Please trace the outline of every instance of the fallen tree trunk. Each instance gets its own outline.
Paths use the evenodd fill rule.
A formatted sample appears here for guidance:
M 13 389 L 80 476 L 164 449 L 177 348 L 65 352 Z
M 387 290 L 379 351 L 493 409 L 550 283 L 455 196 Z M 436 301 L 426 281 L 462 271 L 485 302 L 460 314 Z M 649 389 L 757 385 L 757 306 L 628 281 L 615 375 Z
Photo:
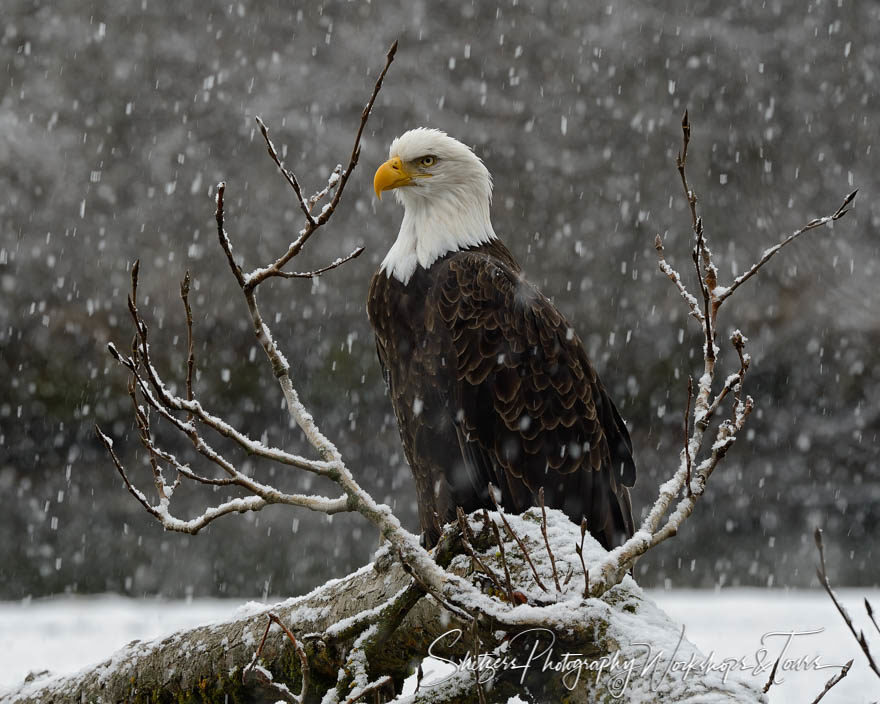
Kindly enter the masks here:
M 475 672 L 485 684 L 487 701 L 506 702 L 512 693 L 535 702 L 648 702 L 697 702 L 713 694 L 713 701 L 756 702 L 764 700 L 757 689 L 723 670 L 704 667 L 705 660 L 682 632 L 642 591 L 630 576 L 599 598 L 582 599 L 585 577 L 574 547 L 582 540 L 577 527 L 555 511 L 545 525 L 556 566 L 540 538 L 539 511 L 507 518 L 529 553 L 534 572 L 517 542 L 506 535 L 503 561 L 497 545 L 476 540 L 474 554 L 461 554 L 461 543 L 445 542 L 439 560 L 486 590 L 490 575 L 501 576 L 506 562 L 516 600 L 526 602 L 512 610 L 527 622 L 536 608 L 544 607 L 546 627 L 498 630 L 496 625 L 476 619 L 476 626 L 423 592 L 395 559 L 381 550 L 374 562 L 341 579 L 329 582 L 310 593 L 272 606 L 249 604 L 237 610 L 228 621 L 210 624 L 149 642 L 134 641 L 97 666 L 74 675 L 33 680 L 6 694 L 5 700 L 16 704 L 63 702 L 278 702 L 278 683 L 299 692 L 302 675 L 299 656 L 290 641 L 277 626 L 271 629 L 261 652 L 262 665 L 272 676 L 274 685 L 252 672 L 242 678 L 266 630 L 268 613 L 272 612 L 295 633 L 309 660 L 309 687 L 305 702 L 319 702 L 325 692 L 336 687 L 339 671 L 350 659 L 352 644 L 370 626 L 388 629 L 387 637 L 374 641 L 379 647 L 365 648 L 370 676 L 390 675 L 398 692 L 404 679 L 429 653 L 455 666 L 445 681 L 421 686 L 417 694 L 397 695 L 397 702 L 477 702 Z M 586 566 L 597 562 L 602 549 L 587 536 L 583 551 Z M 387 702 L 394 696 L 390 686 L 383 690 Z M 679 663 L 691 663 L 686 677 Z

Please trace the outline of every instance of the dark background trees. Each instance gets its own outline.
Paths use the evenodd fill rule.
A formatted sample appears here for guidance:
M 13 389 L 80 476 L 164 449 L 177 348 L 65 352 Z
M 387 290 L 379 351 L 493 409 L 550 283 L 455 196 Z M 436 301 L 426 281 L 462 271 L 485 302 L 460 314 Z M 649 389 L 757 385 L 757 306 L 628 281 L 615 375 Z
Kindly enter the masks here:
M 493 222 L 530 275 L 573 321 L 632 429 L 640 470 L 635 510 L 646 504 L 678 453 L 694 336 L 700 335 L 656 265 L 653 236 L 663 233 L 670 258 L 683 258 L 691 234 L 674 167 L 681 111 L 689 106 L 694 127 L 690 167 L 714 248 L 727 272 L 741 270 L 803 219 L 832 210 L 854 185 L 863 188 L 858 206 L 836 229 L 809 234 L 739 293 L 736 314 L 754 356 L 749 387 L 758 404 L 747 440 L 735 447 L 693 519 L 677 538 L 644 558 L 635 571 L 643 584 L 807 586 L 813 575 L 812 527 L 825 525 L 830 569 L 840 584 L 874 584 L 880 495 L 877 457 L 880 422 L 880 341 L 876 186 L 878 7 L 856 2 L 688 3 L 589 6 L 579 3 L 374 3 L 32 2 L 5 3 L 0 101 L 0 530 L 11 538 L 0 543 L 0 597 L 111 590 L 132 593 L 253 595 L 298 592 L 361 564 L 377 537 L 359 517 L 326 518 L 276 507 L 242 520 L 223 520 L 195 538 L 164 534 L 126 493 L 91 431 L 96 419 L 118 439 L 116 448 L 134 468 L 138 451 L 122 375 L 103 349 L 108 339 L 125 348 L 129 335 L 124 298 L 134 257 L 142 259 L 142 305 L 163 337 L 184 336 L 176 285 L 191 268 L 201 395 L 236 424 L 279 445 L 295 445 L 300 434 L 279 421 L 280 394 L 263 361 L 213 234 L 213 183 L 227 179 L 227 218 L 241 258 L 252 265 L 281 254 L 299 227 L 298 209 L 265 153 L 253 117 L 261 114 L 310 193 L 347 154 L 351 133 L 388 44 L 399 36 L 401 49 L 365 135 L 363 156 L 331 229 L 309 244 L 303 265 L 324 263 L 363 243 L 363 256 L 318 282 L 277 282 L 262 293 L 293 367 L 294 380 L 324 429 L 331 431 L 362 484 L 415 528 L 415 498 L 378 368 L 363 304 L 368 280 L 395 236 L 400 209 L 372 199 L 371 176 L 393 137 L 415 124 L 439 127 L 474 146 L 496 178 Z M 181 344 L 163 363 L 183 380 L 185 352 Z

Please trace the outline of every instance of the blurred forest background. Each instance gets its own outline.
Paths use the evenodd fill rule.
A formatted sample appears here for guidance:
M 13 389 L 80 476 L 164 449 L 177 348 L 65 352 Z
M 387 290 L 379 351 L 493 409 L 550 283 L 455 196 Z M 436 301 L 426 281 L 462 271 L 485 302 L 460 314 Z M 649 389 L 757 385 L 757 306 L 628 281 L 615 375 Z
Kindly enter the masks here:
M 365 134 L 363 154 L 336 217 L 296 262 L 296 269 L 320 266 L 363 243 L 362 257 L 316 282 L 280 280 L 263 288 L 263 309 L 292 365 L 295 385 L 362 484 L 416 530 L 415 495 L 378 368 L 364 304 L 369 279 L 395 237 L 402 212 L 393 201 L 375 202 L 371 177 L 393 137 L 418 124 L 438 127 L 472 145 L 495 176 L 494 226 L 534 280 L 571 319 L 631 428 L 640 471 L 634 502 L 638 514 L 677 462 L 688 374 L 698 374 L 699 330 L 655 261 L 654 236 L 663 235 L 669 260 L 691 277 L 689 217 L 674 164 L 685 106 L 693 123 L 689 178 L 700 196 L 706 230 L 726 278 L 744 270 L 764 249 L 814 216 L 832 213 L 851 189 L 861 187 L 854 211 L 833 228 L 808 233 L 749 283 L 722 312 L 723 331 L 739 326 L 750 339 L 753 362 L 747 389 L 758 402 L 753 418 L 684 531 L 640 562 L 635 573 L 644 586 L 814 586 L 813 527 L 825 527 L 831 573 L 839 584 L 877 585 L 880 506 L 880 288 L 877 140 L 880 136 L 880 4 L 855 0 L 564 2 L 290 1 L 4 0 L 0 57 L 0 535 L 0 598 L 108 590 L 136 595 L 290 595 L 364 564 L 378 537 L 360 516 L 326 517 L 282 507 L 223 519 L 195 537 L 164 533 L 127 492 L 93 433 L 99 422 L 147 491 L 150 473 L 133 428 L 125 375 L 105 351 L 108 340 L 126 349 L 132 336 L 125 301 L 133 261 L 141 258 L 141 306 L 152 325 L 153 350 L 168 378 L 184 380 L 185 332 L 177 284 L 192 270 L 199 394 L 206 405 L 252 435 L 291 449 L 306 447 L 281 408 L 282 396 L 251 332 L 244 303 L 215 239 L 213 184 L 227 179 L 227 227 L 246 270 L 282 254 L 301 225 L 299 209 L 266 153 L 253 118 L 260 114 L 309 194 L 323 185 L 334 165 L 347 159 L 362 108 L 393 39 L 401 46 Z M 312 478 L 253 465 L 253 472 L 289 488 L 318 489 Z M 193 492 L 179 498 L 190 512 L 223 496 Z M 737 356 L 726 346 L 721 360 L 733 370 Z

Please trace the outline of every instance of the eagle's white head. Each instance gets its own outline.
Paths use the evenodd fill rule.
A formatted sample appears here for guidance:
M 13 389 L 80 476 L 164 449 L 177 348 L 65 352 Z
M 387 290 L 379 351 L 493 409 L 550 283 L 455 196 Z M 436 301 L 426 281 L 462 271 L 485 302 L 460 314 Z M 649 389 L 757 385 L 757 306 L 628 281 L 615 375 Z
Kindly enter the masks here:
M 495 238 L 489 214 L 492 189 L 491 176 L 482 162 L 469 147 L 436 129 L 416 128 L 405 133 L 391 143 L 388 160 L 379 167 L 373 180 L 377 198 L 386 190 L 396 189 L 396 197 L 405 210 L 398 237 L 379 268 L 404 283 L 408 281 L 418 266 L 427 268 L 446 253 L 485 243 Z

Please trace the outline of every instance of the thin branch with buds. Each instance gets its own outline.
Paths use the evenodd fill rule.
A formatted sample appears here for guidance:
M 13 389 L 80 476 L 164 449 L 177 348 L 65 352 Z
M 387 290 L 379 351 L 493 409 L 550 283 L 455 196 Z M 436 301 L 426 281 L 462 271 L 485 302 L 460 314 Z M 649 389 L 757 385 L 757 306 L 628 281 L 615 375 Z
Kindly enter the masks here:
M 689 496 L 692 495 L 691 481 L 692 477 L 692 464 L 689 445 L 689 422 L 691 405 L 693 398 L 693 379 L 690 375 L 688 378 L 688 394 L 683 423 L 683 441 L 686 465 L 686 489 Z
M 542 521 L 541 525 L 542 535 L 544 539 L 546 549 L 550 559 L 553 578 L 557 592 L 562 592 L 558 576 L 555 559 L 547 533 L 547 519 L 544 498 L 544 490 L 542 486 L 538 491 L 539 503 L 542 514 Z
M 584 583 L 583 598 L 586 599 L 590 597 L 589 588 L 590 582 L 589 575 L 589 571 L 584 561 L 583 552 L 584 543 L 587 532 L 587 525 L 586 518 L 582 518 L 580 526 L 581 536 L 580 544 L 575 546 L 575 551 L 579 558 L 581 564 L 584 577 Z
M 306 219 L 306 225 L 285 253 L 268 267 L 254 271 L 244 279 L 243 288 L 252 290 L 263 281 L 273 276 L 282 276 L 282 269 L 293 257 L 297 256 L 316 230 L 326 223 L 336 210 L 348 180 L 358 162 L 361 150 L 360 143 L 364 129 L 388 70 L 395 57 L 398 45 L 396 40 L 387 52 L 385 65 L 376 81 L 371 95 L 362 112 L 360 124 L 354 142 L 347 168 L 341 171 L 337 167 L 331 175 L 324 190 L 317 193 L 308 203 L 304 200 L 301 189 L 295 176 L 285 168 L 270 138 L 268 129 L 260 118 L 256 118 L 271 157 L 294 191 Z M 335 188 L 335 192 L 331 200 L 322 210 L 318 217 L 314 217 L 311 212 L 312 207 L 330 190 Z M 222 203 L 218 203 L 218 210 L 222 209 Z
M 751 360 L 745 349 L 747 340 L 738 329 L 732 334 L 730 340 L 739 357 L 740 369 L 728 376 L 720 391 L 713 395 L 718 350 L 716 345 L 717 317 L 720 307 L 740 285 L 753 275 L 778 251 L 804 232 L 830 224 L 844 216 L 856 195 L 856 190 L 846 196 L 841 206 L 831 215 L 811 220 L 798 231 L 767 251 L 748 271 L 726 288 L 718 284 L 718 272 L 697 207 L 698 198 L 687 179 L 687 160 L 691 134 L 687 110 L 682 118 L 682 147 L 675 160 L 690 213 L 694 242 L 692 257 L 702 302 L 688 290 L 680 275 L 666 260 L 662 240 L 658 234 L 655 241 L 660 270 L 673 282 L 688 307 L 690 316 L 700 323 L 704 337 L 703 372 L 697 381 L 696 395 L 689 389 L 686 417 L 693 420 L 693 430 L 687 432 L 678 469 L 672 478 L 662 485 L 658 496 L 638 532 L 622 545 L 614 549 L 602 563 L 591 571 L 594 579 L 589 592 L 596 597 L 618 582 L 641 555 L 677 533 L 678 529 L 691 514 L 713 471 L 736 440 L 755 404 L 750 396 L 742 397 L 742 387 Z M 734 397 L 729 416 L 718 425 L 708 455 L 700 460 L 705 438 L 715 416 L 731 392 Z
M 818 704 L 831 689 L 847 676 L 853 664 L 853 660 L 851 659 L 843 666 L 840 672 L 832 677 L 827 681 L 823 690 L 813 701 L 812 704 Z
M 537 570 L 532 562 L 531 557 L 527 548 L 520 537 L 516 534 L 510 526 L 501 508 L 495 495 L 495 487 L 490 483 L 488 487 L 488 494 L 504 524 L 507 532 L 516 542 L 523 554 L 531 570 L 535 582 L 542 591 L 547 592 L 547 589 L 541 580 Z
M 184 279 L 180 285 L 180 294 L 185 310 L 185 317 L 187 333 L 187 344 L 186 391 L 186 397 L 188 401 L 192 401 L 194 397 L 193 392 L 193 379 L 195 363 L 194 343 L 193 334 L 193 321 L 192 310 L 189 303 L 189 295 L 191 283 L 190 273 L 187 269 Z M 188 419 L 192 420 L 191 414 Z
M 310 668 L 307 656 L 301 644 L 279 617 L 271 612 L 267 615 L 268 619 L 261 641 L 251 661 L 242 671 L 242 682 L 246 681 L 251 671 L 257 672 L 264 684 L 273 689 L 276 694 L 295 704 L 304 704 L 308 690 L 310 677 Z M 295 695 L 282 683 L 276 682 L 270 671 L 258 664 L 271 627 L 273 623 L 277 624 L 291 642 L 300 662 L 301 688 L 299 695 Z
M 765 250 L 760 258 L 751 268 L 735 279 L 733 283 L 725 290 L 718 293 L 718 305 L 730 297 L 737 288 L 754 275 L 763 266 L 784 247 L 808 231 L 825 226 L 845 216 L 849 211 L 849 207 L 858 193 L 857 188 L 845 197 L 844 201 L 835 213 L 821 218 L 814 219 L 789 235 L 777 244 Z
M 458 524 L 462 533 L 462 543 L 467 553 L 475 564 L 488 576 L 497 589 L 499 594 L 509 593 L 508 589 L 498 576 L 480 557 L 473 546 L 475 541 L 462 508 L 457 506 L 457 516 Z M 510 599 L 512 603 L 512 596 Z
M 514 591 L 512 586 L 509 568 L 506 557 L 506 553 L 504 543 L 501 539 L 497 524 L 491 520 L 486 509 L 483 512 L 484 520 L 491 528 L 495 542 L 499 550 L 500 560 L 504 569 L 505 579 L 505 589 L 509 603 L 516 603 L 515 598 Z
M 864 654 L 872 671 L 880 679 L 880 671 L 871 651 L 863 630 L 857 631 L 849 614 L 838 599 L 832 588 L 827 576 L 822 535 L 822 530 L 817 527 L 814 532 L 814 538 L 819 554 L 820 564 L 817 568 L 817 577 L 834 604 L 848 628 Z M 869 603 L 865 600 L 867 606 L 869 617 L 876 627 L 876 623 L 873 618 L 873 614 Z
M 775 678 L 777 671 L 779 665 L 783 655 L 783 653 L 780 653 L 771 670 L 769 677 L 767 681 L 762 689 L 762 693 L 766 694 L 770 689 L 773 685 L 777 684 Z

